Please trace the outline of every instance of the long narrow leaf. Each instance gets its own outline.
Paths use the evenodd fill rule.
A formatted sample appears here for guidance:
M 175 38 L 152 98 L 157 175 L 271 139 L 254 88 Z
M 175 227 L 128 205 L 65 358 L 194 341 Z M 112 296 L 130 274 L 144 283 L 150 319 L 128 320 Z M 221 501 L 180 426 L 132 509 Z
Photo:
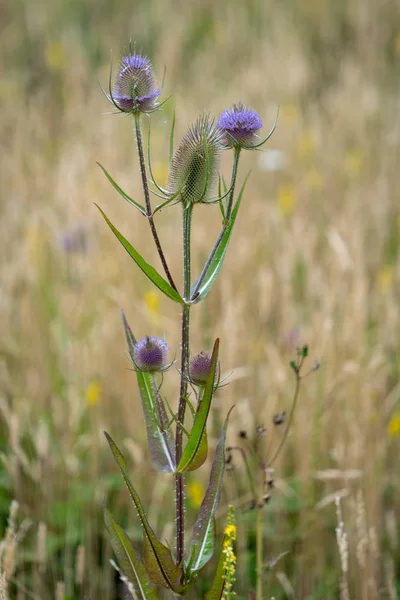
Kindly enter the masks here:
M 144 259 L 126 239 L 115 227 L 108 218 L 99 206 L 96 204 L 104 219 L 114 234 L 131 257 L 143 272 L 156 286 L 161 291 L 167 296 L 178 303 L 183 303 L 183 299 L 180 296 L 162 276 L 152 266 L 147 263 Z
M 231 409 L 227 416 L 217 445 L 209 480 L 207 490 L 201 505 L 199 514 L 193 529 L 193 535 L 189 553 L 188 570 L 193 574 L 197 573 L 210 559 L 214 553 L 215 545 L 215 529 L 214 516 L 219 503 L 222 483 L 225 467 L 225 446 L 228 423 Z
M 114 552 L 118 560 L 119 566 L 123 574 L 129 583 L 128 588 L 132 587 L 132 597 L 138 600 L 159 600 L 159 595 L 156 588 L 149 578 L 142 558 L 139 551 L 134 545 L 127 534 L 116 521 L 107 508 L 104 511 L 105 524 L 108 531 Z
M 208 374 L 203 395 L 199 403 L 196 413 L 192 429 L 187 443 L 176 471 L 179 473 L 197 468 L 206 460 L 207 452 L 204 456 L 204 433 L 206 429 L 207 420 L 214 391 L 215 381 L 215 375 L 218 361 L 219 339 L 215 341 L 211 359 L 210 370 Z
M 117 446 L 107 432 L 105 432 L 106 437 L 129 491 L 131 497 L 134 503 L 144 530 L 144 556 L 146 569 L 152 582 L 162 587 L 169 589 L 177 594 L 182 594 L 185 590 L 185 586 L 181 583 L 183 575 L 183 569 L 175 564 L 172 557 L 171 551 L 157 539 L 148 521 L 139 497 L 128 477 L 126 471 L 126 466 L 124 458 Z
M 245 187 L 249 175 L 247 175 L 239 193 L 238 198 L 234 207 L 227 227 L 223 234 L 217 250 L 207 270 L 203 281 L 198 291 L 198 294 L 195 299 L 194 303 L 201 301 L 209 292 L 212 286 L 215 281 L 223 263 L 227 249 L 232 233 L 237 216 L 239 210 Z M 191 285 L 191 293 L 192 295 L 197 285 L 197 281 Z
M 142 403 L 142 407 L 145 420 L 148 444 L 153 465 L 158 471 L 165 472 L 173 472 L 176 467 L 174 438 L 171 427 L 168 423 L 168 417 L 163 400 L 157 387 L 154 375 L 150 373 L 145 373 L 136 369 L 136 374 Z M 135 358 L 134 351 L 134 347 L 136 340 L 123 313 L 122 318 L 130 356 L 133 363 Z
M 144 207 L 134 200 L 124 192 L 121 187 L 117 184 L 111 176 L 106 170 L 100 163 L 97 163 L 104 173 L 112 185 L 121 196 L 129 203 L 139 210 L 142 214 L 142 215 L 146 216 L 146 212 Z
M 205 594 L 204 600 L 220 600 L 223 596 L 226 581 L 224 564 L 225 560 L 225 555 L 223 551 L 222 551 L 226 537 L 225 535 L 224 538 L 215 576 L 213 582 L 209 591 Z

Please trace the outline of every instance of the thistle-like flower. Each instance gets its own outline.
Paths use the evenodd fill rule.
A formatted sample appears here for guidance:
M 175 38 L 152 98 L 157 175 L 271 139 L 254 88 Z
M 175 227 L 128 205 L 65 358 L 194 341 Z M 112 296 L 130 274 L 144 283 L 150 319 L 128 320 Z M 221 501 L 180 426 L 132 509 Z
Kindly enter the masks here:
M 167 366 L 167 353 L 169 348 L 167 343 L 160 338 L 146 336 L 134 344 L 134 363 L 137 369 L 146 372 L 152 372 L 163 371 Z
M 211 366 L 211 354 L 202 350 L 200 353 L 192 357 L 189 364 L 189 378 L 192 384 L 200 387 L 205 385 Z M 215 384 L 218 385 L 219 381 L 219 364 L 217 364 L 215 375 Z
M 189 129 L 182 139 L 173 157 L 170 170 L 168 186 L 168 194 L 181 199 L 185 206 L 195 203 L 206 203 L 209 199 L 218 174 L 222 147 L 220 130 L 215 127 L 214 120 L 204 114 Z
M 217 122 L 217 126 L 222 133 L 224 146 L 228 148 L 250 148 L 258 145 L 259 139 L 258 133 L 262 126 L 262 120 L 256 111 L 243 105 L 242 103 L 238 103 L 227 109 L 221 114 Z
M 138 54 L 130 48 L 128 53 L 122 57 L 117 71 L 112 89 L 109 98 L 120 111 L 128 113 L 148 113 L 152 112 L 158 108 L 159 104 L 157 100 L 161 93 L 161 89 L 158 88 L 156 84 L 152 66 L 150 60 L 145 56 Z

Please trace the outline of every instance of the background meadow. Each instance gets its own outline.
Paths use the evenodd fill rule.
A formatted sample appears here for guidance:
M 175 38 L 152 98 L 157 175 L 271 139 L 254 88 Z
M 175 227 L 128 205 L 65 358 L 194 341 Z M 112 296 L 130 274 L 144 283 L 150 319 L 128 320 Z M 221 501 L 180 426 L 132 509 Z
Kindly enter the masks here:
M 398 459 L 400 448 L 400 222 L 399 179 L 400 5 L 394 1 L 336 0 L 265 1 L 83 0 L 3 0 L 0 6 L 1 193 L 0 214 L 0 541 L 0 563 L 10 599 L 113 600 L 124 596 L 109 560 L 112 555 L 103 524 L 102 503 L 106 494 L 113 511 L 137 538 L 141 528 L 102 434 L 106 428 L 123 449 L 131 465 L 132 479 L 149 509 L 149 519 L 163 539 L 172 539 L 174 513 L 168 475 L 151 476 L 136 380 L 129 368 L 119 311 L 123 308 L 136 335 L 164 335 L 174 353 L 179 351 L 179 309 L 154 292 L 106 227 L 92 202 L 97 202 L 152 264 L 159 265 L 144 219 L 116 194 L 95 163 L 99 161 L 132 197 L 141 198 L 131 120 L 106 114 L 110 109 L 97 83 L 107 86 L 111 48 L 116 58 L 130 39 L 151 58 L 160 82 L 166 65 L 165 93 L 173 96 L 161 111 L 151 117 L 155 178 L 164 183 L 168 172 L 168 135 L 174 107 L 177 115 L 176 141 L 203 110 L 217 116 L 229 104 L 241 100 L 261 113 L 266 133 L 274 121 L 277 103 L 281 106 L 278 128 L 263 152 L 242 155 L 240 181 L 252 170 L 238 222 L 220 278 L 208 298 L 193 311 L 192 352 L 209 349 L 215 336 L 221 337 L 221 372 L 231 377 L 213 405 L 210 437 L 214 444 L 223 418 L 234 403 L 227 443 L 239 444 L 239 431 L 246 430 L 251 444 L 258 424 L 266 426 L 265 445 L 276 449 L 283 430 L 272 426 L 273 415 L 289 408 L 295 381 L 289 365 L 298 345 L 309 344 L 309 366 L 321 360 L 321 368 L 304 380 L 291 434 L 275 466 L 275 488 L 265 510 L 265 598 L 309 600 L 347 598 L 341 582 L 347 579 L 350 599 L 400 598 L 400 485 Z M 245 509 L 251 496 L 243 465 L 237 461 L 226 475 L 217 528 L 222 533 L 228 504 L 237 505 L 237 596 L 244 599 L 255 584 L 255 513 Z M 220 214 L 217 205 L 195 209 L 193 270 L 199 272 L 220 228 Z M 166 209 L 156 219 L 176 279 L 181 275 L 179 210 Z M 207 467 L 194 474 L 187 487 L 187 522 L 193 524 L 207 482 Z M 345 557 L 336 541 L 338 495 L 348 544 L 348 571 L 343 573 Z M 206 568 L 191 598 L 201 598 L 213 575 L 215 561 Z M 173 368 L 164 379 L 164 390 L 175 398 L 179 376 Z

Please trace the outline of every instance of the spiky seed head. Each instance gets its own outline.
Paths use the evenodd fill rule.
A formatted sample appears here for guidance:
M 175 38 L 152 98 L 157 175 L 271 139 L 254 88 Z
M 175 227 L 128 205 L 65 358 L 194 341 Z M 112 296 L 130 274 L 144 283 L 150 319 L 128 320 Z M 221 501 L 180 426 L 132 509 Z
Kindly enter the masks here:
M 145 56 L 138 54 L 130 48 L 128 53 L 123 56 L 121 60 L 116 74 L 112 91 L 112 98 L 121 111 L 129 113 L 150 112 L 154 110 L 157 106 L 157 100 L 161 93 L 156 84 L 152 66 L 150 60 Z
M 160 338 L 151 336 L 152 337 L 147 336 L 136 342 L 134 346 L 134 359 L 135 365 L 139 370 L 147 372 L 154 372 L 162 370 L 166 365 L 167 360 L 168 344 Z
M 224 146 L 228 148 L 237 147 L 247 147 L 255 145 L 258 141 L 257 133 L 262 128 L 262 120 L 256 111 L 243 105 L 241 102 L 222 112 L 217 122 L 217 126 L 222 133 Z
M 188 130 L 182 139 L 173 157 L 170 170 L 168 186 L 168 192 L 172 195 L 178 195 L 185 206 L 199 202 L 206 203 L 210 198 L 218 173 L 222 148 L 221 133 L 215 126 L 214 120 L 207 115 L 202 115 Z
M 200 353 L 192 357 L 189 364 L 189 377 L 191 382 L 195 385 L 200 386 L 204 386 L 206 382 L 211 366 L 211 354 L 202 350 Z M 219 377 L 219 366 L 217 365 L 215 376 L 216 384 Z

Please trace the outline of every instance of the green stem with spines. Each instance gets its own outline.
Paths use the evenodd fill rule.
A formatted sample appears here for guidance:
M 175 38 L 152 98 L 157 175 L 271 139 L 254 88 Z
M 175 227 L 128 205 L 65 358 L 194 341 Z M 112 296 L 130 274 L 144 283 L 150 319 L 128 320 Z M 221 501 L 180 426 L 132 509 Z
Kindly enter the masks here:
M 145 200 L 146 214 L 157 250 L 168 281 L 173 289 L 178 292 L 178 291 L 171 274 L 159 239 L 155 224 L 152 211 L 146 169 L 140 121 L 141 114 L 138 112 L 134 114 L 134 122 L 135 134 L 139 159 L 139 163 L 143 189 Z
M 193 204 L 186 205 L 182 205 L 183 215 L 183 270 L 184 288 L 183 297 L 185 301 L 182 313 L 181 356 L 180 392 L 177 421 L 176 436 L 176 462 L 178 465 L 182 455 L 183 430 L 180 425 L 184 425 L 186 402 L 188 383 L 189 349 L 190 313 L 190 293 L 191 271 L 191 226 L 192 222 Z M 176 541 L 177 561 L 178 565 L 182 561 L 184 553 L 184 478 L 182 474 L 176 474 L 175 479 L 176 513 Z

